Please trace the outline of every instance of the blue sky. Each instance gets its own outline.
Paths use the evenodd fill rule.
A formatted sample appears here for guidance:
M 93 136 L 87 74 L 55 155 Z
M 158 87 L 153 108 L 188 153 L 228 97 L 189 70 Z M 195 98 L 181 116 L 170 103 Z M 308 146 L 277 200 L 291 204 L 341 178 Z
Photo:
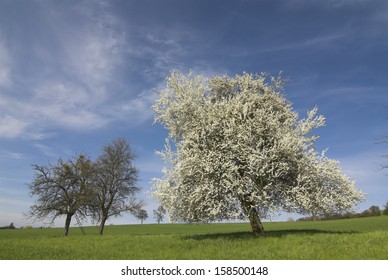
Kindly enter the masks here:
M 244 71 L 257 73 L 266 72 L 276 75 L 280 71 L 290 80 L 286 86 L 286 96 L 293 104 L 294 109 L 302 116 L 316 105 L 327 120 L 326 126 L 315 131 L 321 136 L 317 145 L 319 149 L 329 148 L 328 156 L 339 160 L 345 173 L 356 180 L 357 187 L 368 194 L 366 201 L 358 207 L 361 211 L 372 205 L 383 206 L 388 199 L 388 171 L 379 171 L 380 165 L 386 163 L 381 155 L 388 152 L 388 146 L 375 144 L 388 130 L 388 2 L 375 0 L 361 1 L 340 0 L 318 1 L 287 0 L 281 1 L 197 1 L 96 1 L 0 0 L 0 225 L 9 225 L 12 221 L 17 226 L 42 224 L 23 219 L 22 213 L 27 211 L 35 199 L 29 196 L 26 184 L 33 180 L 32 164 L 45 164 L 83 152 L 94 158 L 100 153 L 102 146 L 117 137 L 126 137 L 138 156 L 134 164 L 140 169 L 140 181 L 150 218 L 145 222 L 153 222 L 152 211 L 158 205 L 148 194 L 151 178 L 161 176 L 162 162 L 153 152 L 162 148 L 167 133 L 161 126 L 153 124 L 153 112 L 151 106 L 157 97 L 154 90 L 162 88 L 171 70 L 190 71 L 208 76 L 219 74 L 236 75 Z M 107 223 L 138 223 L 129 214 Z M 63 226 L 59 219 L 56 225 Z

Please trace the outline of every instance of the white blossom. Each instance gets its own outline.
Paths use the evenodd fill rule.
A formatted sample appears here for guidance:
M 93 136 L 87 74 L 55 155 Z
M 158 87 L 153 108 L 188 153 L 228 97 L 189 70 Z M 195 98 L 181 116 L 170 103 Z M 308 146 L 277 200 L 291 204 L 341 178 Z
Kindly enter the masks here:
M 154 194 L 169 213 L 172 220 L 194 222 L 209 221 L 236 218 L 249 218 L 253 227 L 253 221 L 258 215 L 265 216 L 282 210 L 313 214 L 330 213 L 349 210 L 363 198 L 363 194 L 355 188 L 354 181 L 343 175 L 338 163 L 315 151 L 314 143 L 318 137 L 311 134 L 313 130 L 325 124 L 325 118 L 317 114 L 317 107 L 308 112 L 306 119 L 300 119 L 297 113 L 293 111 L 291 103 L 283 97 L 283 81 L 280 77 L 269 79 L 267 74 L 254 75 L 246 73 L 234 77 L 218 76 L 206 80 L 200 76 L 185 75 L 175 72 L 167 79 L 167 87 L 160 92 L 160 98 L 153 107 L 156 113 L 155 121 L 163 124 L 170 133 L 164 150 L 159 152 L 168 167 L 164 169 L 164 178 L 154 180 Z

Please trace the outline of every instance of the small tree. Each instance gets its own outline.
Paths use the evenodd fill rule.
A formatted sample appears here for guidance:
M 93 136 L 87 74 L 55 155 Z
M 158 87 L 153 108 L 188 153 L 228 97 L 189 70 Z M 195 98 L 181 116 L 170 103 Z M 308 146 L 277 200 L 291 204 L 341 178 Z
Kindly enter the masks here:
M 135 215 L 141 208 L 144 202 L 137 200 L 136 195 L 141 189 L 136 186 L 138 170 L 134 167 L 133 162 L 135 156 L 130 147 L 129 143 L 125 139 L 119 138 L 104 146 L 102 154 L 98 158 L 94 165 L 94 169 L 92 194 L 90 198 L 89 209 L 94 220 L 100 222 L 99 232 L 102 236 L 104 229 L 105 223 L 110 217 L 119 216 L 124 212 L 129 212 Z
M 136 218 L 140 220 L 141 222 L 142 225 L 144 223 L 142 222 L 148 218 L 148 214 L 146 210 L 142 209 L 141 209 L 136 213 L 135 214 Z
M 374 205 L 370 207 L 368 211 L 371 217 L 372 216 L 379 216 L 381 215 L 381 211 L 379 207 Z
M 384 207 L 383 213 L 384 215 L 388 215 L 388 200 Z
M 388 145 L 388 135 L 384 135 L 386 136 L 383 136 L 381 140 L 377 143 L 381 144 L 385 144 Z M 388 164 L 384 163 L 386 164 L 382 164 L 381 167 L 383 169 L 388 169 Z M 384 154 L 383 157 L 388 159 L 388 154 Z M 386 147 L 388 147 L 387 145 Z
M 156 113 L 155 120 L 165 126 L 169 132 L 164 151 L 159 152 L 169 168 L 164 170 L 164 178 L 154 180 L 154 194 L 169 213 L 172 220 L 195 222 L 240 218 L 247 218 L 250 222 L 254 235 L 260 236 L 264 234 L 264 229 L 260 219 L 280 210 L 304 214 L 309 212 L 315 215 L 326 212 L 343 211 L 352 207 L 362 199 L 363 194 L 354 188 L 354 182 L 342 173 L 337 162 L 326 158 L 324 154 L 316 152 L 314 143 L 318 137 L 312 134 L 312 130 L 324 125 L 324 116 L 316 116 L 317 108 L 309 111 L 306 119 L 300 119 L 297 113 L 292 110 L 291 103 L 285 99 L 282 92 L 284 81 L 280 78 L 269 78 L 266 74 L 256 75 L 246 74 L 233 77 L 217 76 L 206 80 L 199 76 L 186 76 L 180 73 L 173 73 L 167 79 L 167 87 L 160 92 L 160 98 L 153 107 Z
M 162 220 L 163 222 L 164 217 L 166 213 L 166 212 L 165 208 L 161 205 L 155 210 L 153 210 L 154 216 L 154 217 L 156 220 L 159 225 Z
M 90 194 L 89 192 L 92 172 L 92 164 L 89 158 L 82 154 L 66 161 L 59 159 L 56 165 L 49 164 L 47 166 L 33 165 L 33 169 L 35 172 L 35 179 L 28 186 L 31 196 L 39 196 L 27 215 L 36 219 L 42 219 L 50 217 L 52 222 L 60 216 L 66 215 L 64 231 L 64 235 L 68 236 L 70 224 L 73 216 L 78 212 L 80 217 L 84 217 L 87 201 Z

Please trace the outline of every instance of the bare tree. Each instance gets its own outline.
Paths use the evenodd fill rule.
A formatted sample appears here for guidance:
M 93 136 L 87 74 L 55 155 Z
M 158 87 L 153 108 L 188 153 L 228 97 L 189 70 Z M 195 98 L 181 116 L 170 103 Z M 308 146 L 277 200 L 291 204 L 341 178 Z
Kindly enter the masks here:
M 385 205 L 384 204 L 383 208 L 384 206 L 383 215 L 388 215 L 388 200 Z
M 387 145 L 385 146 L 388 147 L 388 135 L 385 135 L 382 139 L 382 140 L 377 143 L 383 144 Z M 381 165 L 382 169 L 386 169 L 388 168 L 388 164 L 386 163 Z M 383 157 L 387 159 L 388 159 L 388 154 L 384 154 Z
M 143 202 L 137 199 L 136 194 L 141 190 L 136 185 L 138 174 L 138 170 L 133 166 L 133 162 L 135 155 L 132 151 L 128 142 L 125 139 L 119 138 L 114 140 L 109 144 L 104 146 L 102 154 L 98 158 L 94 166 L 94 182 L 89 210 L 91 210 L 92 218 L 100 223 L 99 232 L 102 236 L 104 229 L 105 223 L 110 217 L 119 216 L 124 212 L 129 212 L 135 215 L 143 205 Z
M 80 155 L 67 161 L 59 159 L 56 165 L 48 164 L 47 166 L 33 165 L 35 173 L 35 178 L 32 183 L 28 184 L 31 196 L 38 196 L 37 200 L 30 210 L 27 216 L 37 219 L 42 219 L 50 217 L 52 222 L 58 217 L 64 215 L 66 216 L 64 231 L 64 235 L 68 236 L 70 224 L 73 216 L 78 212 L 80 217 L 85 217 L 85 212 L 87 201 L 89 186 L 91 181 L 92 163 L 87 156 L 80 154 Z
M 384 144 L 386 149 L 387 147 L 388 149 L 388 134 L 386 134 L 382 136 L 381 139 L 380 139 L 375 143 L 378 144 Z M 381 165 L 381 169 L 388 169 L 388 164 L 386 163 L 382 164 Z M 388 154 L 383 154 L 382 157 L 386 159 L 388 159 Z M 388 105 L 386 108 L 388 109 Z M 385 118 L 388 119 L 388 117 Z
M 159 225 L 160 223 L 164 218 L 165 213 L 166 215 L 166 211 L 165 209 L 161 204 L 157 209 L 153 211 L 154 215 L 154 217 L 158 223 Z
M 142 222 L 148 218 L 148 214 L 146 210 L 142 209 L 141 209 L 136 213 L 135 214 L 136 218 L 140 220 L 141 222 L 142 225 L 144 223 Z

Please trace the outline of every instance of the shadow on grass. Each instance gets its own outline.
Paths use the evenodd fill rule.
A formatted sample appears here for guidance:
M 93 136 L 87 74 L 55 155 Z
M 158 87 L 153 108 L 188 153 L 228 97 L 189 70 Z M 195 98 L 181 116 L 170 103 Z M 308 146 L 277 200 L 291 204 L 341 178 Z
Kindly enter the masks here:
M 355 231 L 331 231 L 311 229 L 293 229 L 289 230 L 282 230 L 266 231 L 264 237 L 277 237 L 279 238 L 290 235 L 303 235 L 326 234 L 351 234 L 358 233 Z M 201 240 L 222 239 L 230 240 L 247 239 L 256 239 L 252 232 L 235 232 L 231 233 L 225 233 L 203 234 L 198 234 L 182 237 L 185 239 Z

